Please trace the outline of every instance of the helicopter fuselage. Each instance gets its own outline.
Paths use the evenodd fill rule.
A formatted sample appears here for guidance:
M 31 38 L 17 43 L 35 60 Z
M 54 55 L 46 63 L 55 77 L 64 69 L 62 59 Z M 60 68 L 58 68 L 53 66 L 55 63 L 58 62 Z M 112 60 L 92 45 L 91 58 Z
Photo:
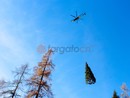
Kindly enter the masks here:
M 77 17 L 71 21 L 75 21 L 80 19 L 80 16 Z

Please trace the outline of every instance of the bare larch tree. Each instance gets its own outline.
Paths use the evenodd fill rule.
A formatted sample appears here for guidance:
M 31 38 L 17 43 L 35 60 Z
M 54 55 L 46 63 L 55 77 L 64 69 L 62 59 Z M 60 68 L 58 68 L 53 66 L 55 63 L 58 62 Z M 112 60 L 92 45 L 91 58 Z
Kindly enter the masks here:
M 121 94 L 121 98 L 130 98 L 129 93 L 130 91 L 127 87 L 125 83 L 123 83 L 121 87 L 121 90 L 124 92 Z
M 29 72 L 27 71 L 28 69 L 28 65 L 26 64 L 27 65 L 23 65 L 17 69 L 16 70 L 15 72 L 14 70 L 16 80 L 15 78 L 13 81 L 14 82 L 7 82 L 3 80 L 0 81 L 0 88 L 1 92 L 0 90 L 0 96 L 3 96 L 5 98 L 17 98 L 15 97 L 19 98 L 17 97 L 22 97 L 21 93 L 22 94 L 20 91 L 24 92 L 23 91 L 23 88 L 21 86 L 23 83 L 25 79 L 25 75 Z M 21 94 L 18 94 L 19 93 Z

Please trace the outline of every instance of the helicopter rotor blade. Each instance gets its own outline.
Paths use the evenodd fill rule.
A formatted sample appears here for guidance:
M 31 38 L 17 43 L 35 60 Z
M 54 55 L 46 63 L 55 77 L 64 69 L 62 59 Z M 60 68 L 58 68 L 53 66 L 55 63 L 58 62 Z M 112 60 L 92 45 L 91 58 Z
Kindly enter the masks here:
M 73 15 L 69 15 L 71 16 L 75 18 L 77 18 Z
M 78 20 L 75 22 L 78 23 Z
M 77 10 L 76 13 L 76 18 L 78 15 L 77 14 Z

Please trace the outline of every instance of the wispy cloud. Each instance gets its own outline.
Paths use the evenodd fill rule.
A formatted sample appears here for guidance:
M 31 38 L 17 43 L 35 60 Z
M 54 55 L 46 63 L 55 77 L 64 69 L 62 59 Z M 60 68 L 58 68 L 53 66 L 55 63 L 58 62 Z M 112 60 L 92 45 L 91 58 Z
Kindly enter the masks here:
M 25 42 L 18 38 L 14 35 L 12 35 L 6 32 L 0 31 L 0 55 L 1 53 L 0 58 L 0 75 L 1 75 L 0 77 L 3 77 L 8 78 L 8 73 L 10 73 L 12 69 L 15 69 L 13 68 L 22 64 L 28 63 L 34 61 L 34 55 L 32 55 L 32 51 L 27 49 L 26 46 L 27 44 Z

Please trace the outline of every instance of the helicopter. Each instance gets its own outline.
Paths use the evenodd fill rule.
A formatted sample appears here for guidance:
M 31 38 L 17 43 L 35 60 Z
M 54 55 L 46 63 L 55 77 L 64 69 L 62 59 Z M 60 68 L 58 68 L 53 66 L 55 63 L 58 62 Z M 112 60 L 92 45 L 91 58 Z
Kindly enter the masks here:
M 77 10 L 76 12 L 76 16 L 72 15 L 70 16 L 74 17 L 74 19 L 70 21 L 75 22 L 75 20 L 78 24 L 78 21 L 81 17 L 86 15 L 86 13 L 83 13 L 79 15 L 77 14 Z

